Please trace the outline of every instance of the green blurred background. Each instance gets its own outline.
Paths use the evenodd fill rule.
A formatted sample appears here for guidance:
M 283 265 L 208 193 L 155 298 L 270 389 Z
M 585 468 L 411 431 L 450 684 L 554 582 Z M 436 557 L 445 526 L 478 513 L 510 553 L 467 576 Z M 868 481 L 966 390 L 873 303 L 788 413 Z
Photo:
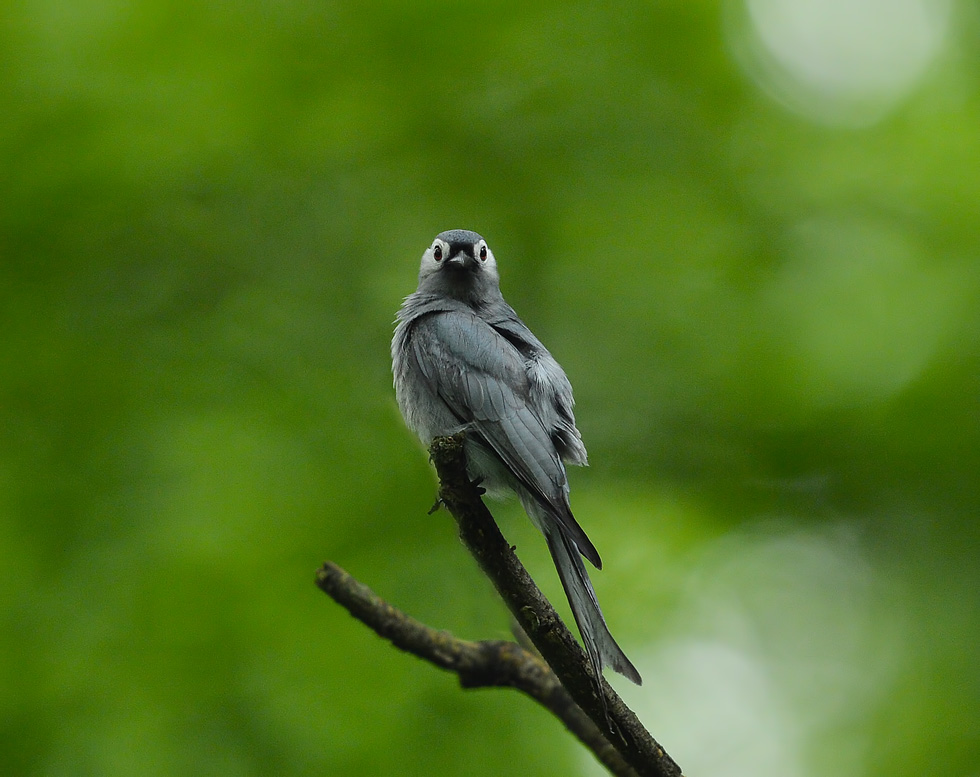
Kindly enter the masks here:
M 506 296 L 571 375 L 592 467 L 571 472 L 573 505 L 606 561 L 594 581 L 612 629 L 647 680 L 641 689 L 611 678 L 690 777 L 980 774 L 980 262 L 980 21 L 975 4 L 942 0 L 762 0 L 584 3 L 317 2 L 223 3 L 24 0 L 5 4 L 0 23 L 0 767 L 2 775 L 598 775 L 594 762 L 546 713 L 512 692 L 461 692 L 452 678 L 384 644 L 313 587 L 314 570 L 329 557 L 411 614 L 469 639 L 506 637 L 508 618 L 442 514 L 426 516 L 436 489 L 424 452 L 399 419 L 390 384 L 389 339 L 399 300 L 414 289 L 419 256 L 439 230 L 477 229 L 495 248 Z M 514 504 L 494 509 L 509 539 L 553 599 L 565 605 L 542 542 Z

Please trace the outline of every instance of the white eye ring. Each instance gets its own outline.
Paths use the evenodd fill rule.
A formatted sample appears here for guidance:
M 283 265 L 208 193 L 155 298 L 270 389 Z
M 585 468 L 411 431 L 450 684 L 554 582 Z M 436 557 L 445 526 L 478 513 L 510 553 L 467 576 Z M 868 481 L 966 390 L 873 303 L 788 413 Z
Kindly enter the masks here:
M 479 250 L 479 257 L 481 261 L 486 261 L 488 254 L 488 249 L 486 244 L 482 244 Z
M 437 243 L 433 248 L 433 257 L 437 263 L 443 259 L 443 250 L 441 245 Z

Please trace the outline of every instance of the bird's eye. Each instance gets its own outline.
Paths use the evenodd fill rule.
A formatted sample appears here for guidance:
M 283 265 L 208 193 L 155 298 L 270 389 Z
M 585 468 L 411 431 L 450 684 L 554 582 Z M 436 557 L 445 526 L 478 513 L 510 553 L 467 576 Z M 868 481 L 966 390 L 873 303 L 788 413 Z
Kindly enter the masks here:
M 443 251 L 441 246 L 438 245 L 434 247 L 433 254 L 435 261 L 439 262 L 443 257 Z
M 479 253 L 479 257 L 481 261 L 486 261 L 488 253 L 487 248 L 484 244 L 480 249 Z

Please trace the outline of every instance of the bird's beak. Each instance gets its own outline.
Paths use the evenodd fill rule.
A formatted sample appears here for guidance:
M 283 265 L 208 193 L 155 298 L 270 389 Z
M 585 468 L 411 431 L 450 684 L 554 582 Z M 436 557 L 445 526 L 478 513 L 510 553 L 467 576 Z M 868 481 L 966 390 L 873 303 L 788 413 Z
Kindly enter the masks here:
M 471 256 L 463 251 L 460 251 L 446 261 L 446 265 L 456 270 L 464 270 L 471 269 L 476 266 L 476 260 Z

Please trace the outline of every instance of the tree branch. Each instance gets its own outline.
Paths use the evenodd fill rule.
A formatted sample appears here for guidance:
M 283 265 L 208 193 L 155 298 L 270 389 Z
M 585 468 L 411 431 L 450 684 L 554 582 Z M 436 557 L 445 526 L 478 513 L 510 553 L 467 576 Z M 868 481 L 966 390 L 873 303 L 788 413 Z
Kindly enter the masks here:
M 317 573 L 316 582 L 319 587 L 352 615 L 401 650 L 411 653 L 443 669 L 456 673 L 463 688 L 511 687 L 523 692 L 549 710 L 565 724 L 566 728 L 588 747 L 610 772 L 618 777 L 637 777 L 637 774 L 575 703 L 547 664 L 537 656 L 515 643 L 507 641 L 465 641 L 422 624 L 386 602 L 336 564 L 327 561 Z
M 502 641 L 468 642 L 424 625 L 391 606 L 335 564 L 328 562 L 317 572 L 317 585 L 364 624 L 399 648 L 458 675 L 463 688 L 512 687 L 526 693 L 555 714 L 578 739 L 617 777 L 683 777 L 680 769 L 604 679 L 594 677 L 588 657 L 517 558 L 482 501 L 480 489 L 467 478 L 463 433 L 434 440 L 429 450 L 440 479 L 439 499 L 455 518 L 461 538 L 544 660 L 514 643 Z
M 606 713 L 613 730 L 609 734 L 610 741 L 641 777 L 683 777 L 680 768 L 644 727 L 604 678 L 597 678 L 605 700 L 600 700 L 596 693 L 597 684 L 585 653 L 525 569 L 501 534 L 492 516 L 482 501 L 480 489 L 468 479 L 463 443 L 464 432 L 449 437 L 435 438 L 429 450 L 440 479 L 439 497 L 455 518 L 459 528 L 460 537 L 494 585 L 515 618 L 578 705 L 603 732 L 608 730 Z

